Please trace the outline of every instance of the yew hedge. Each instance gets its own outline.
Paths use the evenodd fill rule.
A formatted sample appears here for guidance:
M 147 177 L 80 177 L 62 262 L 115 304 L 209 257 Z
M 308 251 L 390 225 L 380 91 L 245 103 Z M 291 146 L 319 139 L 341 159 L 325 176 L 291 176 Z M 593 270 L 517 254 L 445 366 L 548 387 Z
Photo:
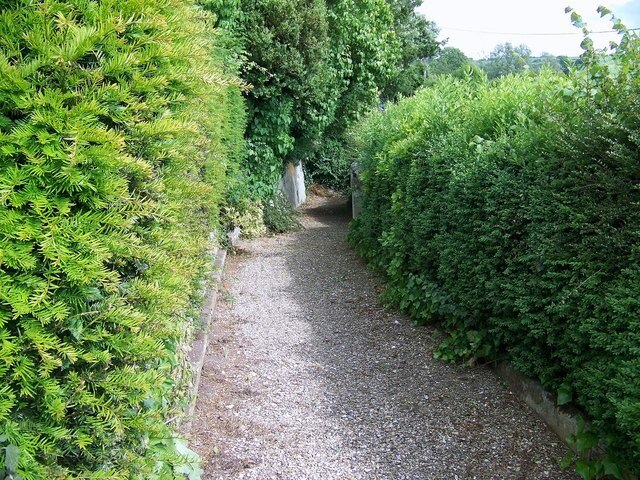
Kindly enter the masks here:
M 0 449 L 0 475 L 32 479 L 102 478 L 123 479 L 181 478 L 189 469 L 173 431 L 185 380 L 183 345 L 194 325 L 209 236 L 218 221 L 217 209 L 226 188 L 225 176 L 242 149 L 243 104 L 238 81 L 223 67 L 225 53 L 217 46 L 210 17 L 187 0 L 16 0 L 0 2 Z
M 510 76 L 493 83 L 445 79 L 409 98 L 370 116 L 353 133 L 353 158 L 363 166 L 364 205 L 362 214 L 354 223 L 349 237 L 359 251 L 389 276 L 388 298 L 422 322 L 439 322 L 449 334 L 438 354 L 446 358 L 484 359 L 509 358 L 523 373 L 541 379 L 545 385 L 558 393 L 561 404 L 570 401 L 582 408 L 593 422 L 592 431 L 579 438 L 579 447 L 593 446 L 600 439 L 605 443 L 609 456 L 605 462 L 579 462 L 578 469 L 588 479 L 606 473 L 618 476 L 617 464 L 640 474 L 640 61 L 640 40 L 617 23 L 623 39 L 618 49 L 606 56 L 594 53 L 588 38 L 583 42 L 585 68 L 567 77 L 548 72 L 539 76 Z

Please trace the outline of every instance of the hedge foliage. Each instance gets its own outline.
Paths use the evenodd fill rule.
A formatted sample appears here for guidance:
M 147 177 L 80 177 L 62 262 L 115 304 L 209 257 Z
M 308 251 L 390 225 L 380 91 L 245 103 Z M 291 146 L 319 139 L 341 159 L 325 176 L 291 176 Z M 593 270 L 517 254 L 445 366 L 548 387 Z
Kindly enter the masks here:
M 525 374 L 540 378 L 547 387 L 561 392 L 561 401 L 571 400 L 585 411 L 608 448 L 610 458 L 640 474 L 640 61 L 640 39 L 615 21 L 623 39 L 618 48 L 607 56 L 594 52 L 588 37 L 583 43 L 585 68 L 567 77 L 548 72 L 538 76 L 510 76 L 493 83 L 446 79 L 383 112 L 372 113 L 354 132 L 353 157 L 363 166 L 364 211 L 352 226 L 351 239 L 361 253 L 389 276 L 388 298 L 422 322 L 440 322 L 449 335 L 438 353 L 448 359 L 508 358 Z M 580 465 L 584 472 L 601 473 L 603 465 Z
M 16 0 L 0 2 L 0 448 L 0 475 L 18 474 L 28 480 L 80 478 L 130 479 L 181 478 L 188 469 L 176 454 L 182 451 L 172 431 L 185 378 L 183 345 L 194 324 L 201 278 L 206 270 L 209 235 L 218 222 L 217 209 L 225 190 L 225 174 L 242 153 L 243 104 L 238 82 L 223 65 L 226 54 L 214 37 L 211 18 L 186 0 Z
M 276 201 L 275 192 L 285 164 L 304 162 L 307 174 L 316 182 L 343 187 L 349 176 L 349 167 L 342 154 L 346 132 L 362 114 L 378 104 L 381 92 L 393 98 L 400 93 L 405 94 L 423 79 L 422 58 L 434 53 L 438 47 L 435 26 L 413 10 L 421 0 L 235 0 L 200 0 L 203 6 L 219 16 L 219 25 L 236 38 L 238 57 L 244 60 L 241 77 L 250 87 L 245 92 L 248 108 L 248 126 L 246 134 L 248 153 L 245 164 L 246 182 L 250 194 L 258 198 L 264 206 L 270 201 Z

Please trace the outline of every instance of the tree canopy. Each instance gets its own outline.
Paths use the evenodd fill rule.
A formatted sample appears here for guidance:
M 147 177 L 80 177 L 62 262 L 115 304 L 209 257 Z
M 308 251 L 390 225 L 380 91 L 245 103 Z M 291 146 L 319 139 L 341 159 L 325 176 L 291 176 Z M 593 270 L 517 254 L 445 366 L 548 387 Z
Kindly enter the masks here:
M 426 75 L 425 62 L 440 50 L 441 44 L 437 39 L 439 31 L 434 22 L 428 20 L 414 9 L 424 2 L 420 0 L 389 0 L 394 17 L 394 29 L 400 44 L 400 54 L 396 71 L 383 91 L 383 98 L 392 100 L 402 96 L 410 96 L 423 84 Z
M 511 74 L 523 72 L 528 66 L 531 55 L 531 51 L 529 47 L 523 44 L 515 46 L 508 42 L 496 46 L 482 66 L 490 79 Z
M 427 64 L 427 71 L 429 76 L 444 75 L 454 75 L 464 71 L 466 68 L 470 68 L 474 64 L 472 60 L 465 55 L 460 49 L 453 47 L 443 47 Z
M 425 59 L 433 55 L 439 48 L 436 26 L 416 12 L 414 8 L 423 2 L 416 0 L 237 0 L 209 0 L 203 4 L 219 16 L 219 24 L 234 32 L 246 63 L 240 75 L 249 86 L 246 92 L 248 113 L 246 174 L 252 191 L 257 197 L 265 199 L 274 193 L 283 163 L 305 161 L 310 174 L 327 181 L 347 178 L 344 165 L 336 167 L 336 156 L 346 131 L 364 112 L 376 105 L 380 99 L 394 99 L 401 95 L 410 95 L 423 83 Z

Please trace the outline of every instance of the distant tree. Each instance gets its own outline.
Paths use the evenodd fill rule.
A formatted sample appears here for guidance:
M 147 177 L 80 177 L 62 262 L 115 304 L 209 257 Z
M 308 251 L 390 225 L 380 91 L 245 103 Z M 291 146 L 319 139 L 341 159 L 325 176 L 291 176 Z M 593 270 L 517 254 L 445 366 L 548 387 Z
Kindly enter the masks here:
M 487 74 L 490 79 L 511 74 L 523 72 L 528 67 L 531 56 L 531 51 L 529 47 L 523 44 L 515 47 L 509 42 L 497 45 L 491 53 L 488 58 L 482 65 Z
M 525 44 L 521 44 L 518 46 L 514 48 L 516 49 L 514 49 L 517 54 L 521 56 L 521 58 L 526 59 L 530 58 L 532 53 L 530 48 L 526 45 Z
M 275 190 L 284 161 L 303 157 L 311 153 L 315 141 L 320 139 L 336 108 L 336 96 L 332 94 L 339 86 L 333 55 L 329 17 L 324 0 L 267 0 L 258 2 L 251 0 L 213 2 L 209 6 L 232 31 L 240 37 L 246 62 L 241 71 L 242 79 L 252 87 L 246 91 L 248 118 L 246 134 L 248 153 L 245 163 L 250 175 L 252 193 L 261 198 L 270 198 Z
M 478 66 L 475 62 L 472 62 L 457 70 L 452 75 L 457 78 L 469 79 L 480 82 L 487 81 L 487 76 L 484 70 Z
M 531 68 L 536 72 L 538 72 L 544 68 L 549 68 L 556 71 L 563 71 L 563 68 L 558 58 L 558 57 L 544 51 L 540 56 L 536 57 L 532 57 L 530 61 Z
M 473 64 L 472 60 L 467 57 L 460 49 L 453 47 L 445 47 L 427 62 L 427 72 L 429 76 L 442 75 L 457 75 Z
M 337 96 L 338 108 L 325 136 L 342 136 L 359 116 L 378 103 L 380 93 L 396 74 L 401 52 L 402 43 L 398 36 L 395 16 L 387 0 L 332 0 L 327 2 L 330 12 L 329 23 L 332 42 L 332 48 L 337 65 L 340 96 Z
M 284 163 L 304 161 L 311 170 L 319 164 L 312 161 L 330 138 L 339 144 L 346 130 L 363 113 L 377 104 L 379 92 L 395 73 L 400 53 L 400 43 L 396 37 L 393 12 L 387 0 L 199 0 L 203 5 L 215 13 L 220 25 L 236 36 L 241 46 L 239 56 L 245 59 L 240 76 L 250 87 L 246 91 L 248 125 L 246 131 L 247 154 L 244 164 L 251 193 L 262 201 L 268 200 L 275 194 Z

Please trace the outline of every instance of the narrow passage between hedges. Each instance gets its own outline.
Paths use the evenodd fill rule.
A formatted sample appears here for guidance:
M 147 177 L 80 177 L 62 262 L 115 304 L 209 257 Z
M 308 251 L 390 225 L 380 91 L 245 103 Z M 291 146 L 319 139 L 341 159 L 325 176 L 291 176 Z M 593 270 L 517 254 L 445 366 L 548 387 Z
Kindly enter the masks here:
M 575 477 L 558 466 L 567 449 L 526 406 L 518 401 L 487 367 L 465 368 L 434 360 L 432 354 L 439 333 L 430 327 L 415 327 L 407 317 L 383 308 L 377 299 L 383 280 L 367 268 L 345 241 L 350 216 L 343 198 L 312 198 L 303 212 L 305 231 L 244 242 L 238 255 L 228 258 L 223 297 L 217 308 L 191 433 L 191 445 L 204 458 L 205 479 L 303 480 L 408 479 L 567 479 Z

